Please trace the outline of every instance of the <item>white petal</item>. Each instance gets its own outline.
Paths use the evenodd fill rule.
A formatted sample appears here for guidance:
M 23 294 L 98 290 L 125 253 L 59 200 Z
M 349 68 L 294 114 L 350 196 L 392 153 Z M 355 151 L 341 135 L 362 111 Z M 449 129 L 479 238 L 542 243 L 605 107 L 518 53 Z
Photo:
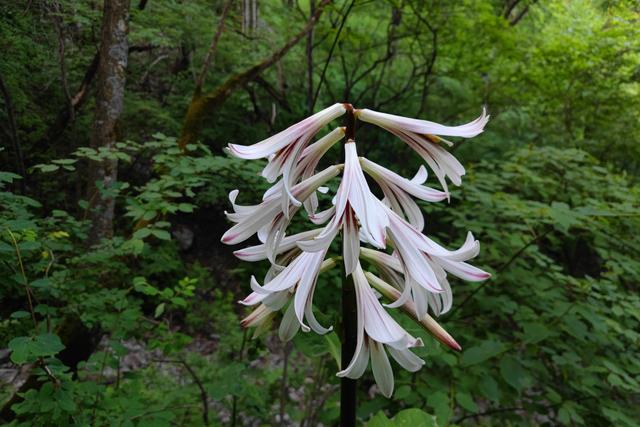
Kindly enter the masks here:
M 318 228 L 315 229 L 284 237 L 281 241 L 277 249 L 276 254 L 280 254 L 296 247 L 298 241 L 304 240 L 315 237 L 322 229 Z M 240 259 L 251 262 L 259 261 L 267 259 L 266 249 L 265 244 L 245 248 L 234 252 L 234 255 Z
M 307 252 L 315 252 L 327 249 L 339 231 L 340 225 L 340 220 L 336 215 L 332 219 L 319 234 L 310 240 L 299 241 L 297 244 L 300 249 Z
M 327 108 L 273 136 L 267 139 L 250 146 L 245 146 L 233 144 L 229 144 L 229 152 L 234 156 L 245 159 L 256 159 L 266 157 L 280 150 L 288 145 L 305 132 L 311 132 L 314 134 L 330 121 L 342 115 L 346 111 L 343 104 L 336 104 Z
M 363 229 L 377 247 L 385 248 L 385 228 L 388 224 L 387 216 L 380 202 L 371 192 L 368 186 L 358 159 L 357 155 L 355 142 L 349 142 L 345 144 L 345 169 L 342 182 L 338 192 L 337 214 L 341 214 L 341 190 L 347 193 L 347 198 L 350 204 L 357 216 Z
M 309 216 L 310 221 L 315 224 L 318 225 L 323 224 L 333 217 L 335 214 L 336 209 L 334 205 L 332 207 L 328 209 L 321 212 L 318 212 L 314 214 Z
M 244 215 L 239 222 L 227 231 L 223 236 L 221 241 L 226 244 L 237 244 L 247 239 L 263 227 L 271 222 L 280 211 L 280 207 L 279 200 L 275 198 L 269 198 L 258 205 L 257 205 L 251 215 Z M 339 173 L 341 167 L 331 166 L 293 187 L 292 191 L 294 195 L 302 200 L 304 200 L 320 186 Z
M 321 325 L 317 320 L 313 312 L 313 307 L 311 303 L 308 303 L 305 309 L 305 316 L 311 329 L 318 334 L 323 335 L 333 330 L 333 327 L 326 328 Z M 313 297 L 313 289 L 312 292 L 310 299 L 314 298 Z
M 387 349 L 393 358 L 406 370 L 410 372 L 415 372 L 419 370 L 425 364 L 424 360 L 423 360 L 407 349 L 396 349 L 391 347 L 387 347 Z
M 368 336 L 376 341 L 394 346 L 398 348 L 405 348 L 420 345 L 421 341 L 417 340 L 408 334 L 384 309 L 376 297 L 368 283 L 366 278 L 359 264 L 358 264 L 353 274 L 355 288 L 358 305 L 361 306 L 364 314 L 364 328 Z
M 368 365 L 369 359 L 369 346 L 364 338 L 358 341 L 354 355 L 350 364 L 343 370 L 337 373 L 337 377 L 345 377 L 353 379 L 357 379 L 361 377 L 366 369 Z
M 409 180 L 384 167 L 364 158 L 360 158 L 363 169 L 379 183 L 385 183 L 393 188 L 396 187 L 422 200 L 434 202 L 440 201 L 446 199 L 449 194 L 421 185 L 427 177 L 426 170 L 423 165 L 412 180 Z
M 365 259 L 370 261 L 378 265 L 384 265 L 393 269 L 399 272 L 403 272 L 403 267 L 399 259 L 386 253 L 367 248 L 361 248 L 361 256 Z
M 393 394 L 394 382 L 393 372 L 387 355 L 382 344 L 370 339 L 369 341 L 371 352 L 371 362 L 374 378 L 382 394 L 388 398 Z
M 492 276 L 484 271 L 467 263 L 459 261 L 451 261 L 444 258 L 437 258 L 437 260 L 445 270 L 464 280 L 471 281 L 482 281 L 487 279 Z
M 312 303 L 311 299 L 316 282 L 320 267 L 324 258 L 326 251 L 311 253 L 309 259 L 303 272 L 297 289 L 294 298 L 295 314 L 304 332 L 307 332 L 311 329 L 306 325 L 305 325 L 303 320 L 306 306 Z
M 343 229 L 343 256 L 345 268 L 345 273 L 348 277 L 353 272 L 357 265 L 360 251 L 360 242 L 358 230 L 358 226 L 356 221 L 355 214 L 349 207 L 345 213 Z
M 300 328 L 300 324 L 295 316 L 294 305 L 295 304 L 291 303 L 285 312 L 278 331 L 279 337 L 282 341 L 287 342 L 291 340 L 296 334 Z
M 428 177 L 428 172 L 424 165 L 421 165 L 418 170 L 418 171 L 415 176 L 411 179 L 411 182 L 420 185 L 425 183 Z
M 420 134 L 429 134 L 449 136 L 457 136 L 466 138 L 470 138 L 475 136 L 482 132 L 489 118 L 484 107 L 481 116 L 469 123 L 462 125 L 453 127 L 441 125 L 437 123 L 424 120 L 414 119 L 374 111 L 366 109 L 358 110 L 358 118 L 363 121 L 368 122 L 386 127 L 393 127 Z

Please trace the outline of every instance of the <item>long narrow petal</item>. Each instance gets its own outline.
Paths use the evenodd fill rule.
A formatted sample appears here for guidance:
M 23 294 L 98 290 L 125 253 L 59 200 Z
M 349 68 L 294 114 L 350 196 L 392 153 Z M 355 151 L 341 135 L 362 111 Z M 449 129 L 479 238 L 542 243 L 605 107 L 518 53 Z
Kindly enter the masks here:
M 358 159 L 357 155 L 355 142 L 350 141 L 345 144 L 345 169 L 343 179 L 348 195 L 347 197 L 350 205 L 353 209 L 360 222 L 363 229 L 370 238 L 375 246 L 385 248 L 385 229 L 388 224 L 387 216 L 380 202 L 371 192 L 368 186 Z
M 279 337 L 283 342 L 287 342 L 291 340 L 296 334 L 300 328 L 300 324 L 297 319 L 295 313 L 293 301 L 286 310 L 280 325 L 278 333 Z
M 481 133 L 489 119 L 485 109 L 483 108 L 482 114 L 475 120 L 466 124 L 458 126 L 446 126 L 433 122 L 417 119 L 413 119 L 395 115 L 373 111 L 368 109 L 357 110 L 357 116 L 360 120 L 385 127 L 393 127 L 420 134 L 430 134 L 448 136 L 457 136 L 467 138 L 473 137 Z
M 435 337 L 440 342 L 457 351 L 461 351 L 461 347 L 436 321 L 427 314 L 422 319 L 418 318 L 413 303 L 409 302 L 402 307 L 403 311 L 407 313 L 427 331 Z M 397 300 L 400 296 L 400 292 L 392 286 L 382 280 L 371 272 L 367 272 L 366 277 L 371 285 L 385 297 L 392 301 Z
M 284 237 L 281 241 L 276 251 L 276 254 L 280 254 L 296 247 L 298 241 L 304 240 L 315 237 L 322 229 L 318 228 L 316 229 L 310 230 L 293 235 Z M 234 255 L 240 259 L 251 262 L 259 261 L 267 259 L 266 246 L 265 244 L 248 247 L 235 251 L 234 250 Z
M 364 170 L 378 182 L 381 181 L 396 186 L 406 192 L 422 200 L 434 202 L 440 201 L 446 199 L 448 195 L 447 193 L 422 185 L 422 177 L 426 178 L 426 170 L 422 166 L 414 179 L 410 180 L 403 177 L 388 169 L 365 158 L 359 158 Z
M 298 137 L 306 132 L 311 132 L 315 133 L 332 120 L 342 115 L 346 111 L 343 104 L 335 104 L 313 115 L 273 136 L 255 144 L 248 146 L 233 144 L 229 144 L 229 152 L 236 157 L 247 159 L 257 159 L 266 157 L 280 150 L 288 145 Z
M 348 277 L 354 271 L 358 262 L 360 247 L 360 242 L 358 230 L 358 226 L 356 221 L 355 214 L 349 207 L 345 213 L 345 219 L 343 229 L 343 256 L 345 268 L 345 273 Z
M 311 253 L 308 258 L 297 289 L 294 298 L 295 314 L 304 332 L 308 332 L 310 329 L 303 321 L 306 306 L 311 304 L 311 299 L 321 265 L 325 255 L 326 251 L 318 251 L 320 252 Z
M 271 222 L 280 211 L 280 206 L 278 198 L 270 198 L 263 201 L 260 205 L 256 206 L 252 215 L 244 215 L 237 224 L 230 228 L 222 237 L 221 241 L 226 244 L 237 244 L 247 239 L 263 227 Z M 305 199 L 320 186 L 338 174 L 341 168 L 337 166 L 331 166 L 293 187 L 293 194 L 303 200 Z
M 371 355 L 371 362 L 374 378 L 382 394 L 388 398 L 393 394 L 394 382 L 393 372 L 387 355 L 382 344 L 371 339 L 369 340 Z
M 337 373 L 338 377 L 345 377 L 356 379 L 362 376 L 367 366 L 369 358 L 369 351 L 365 341 L 364 322 L 365 310 L 362 304 L 358 302 L 356 305 L 357 317 L 356 328 L 357 326 L 357 340 L 354 355 L 348 366 L 341 366 L 342 370 Z M 358 293 L 356 291 L 356 297 L 358 297 Z
M 363 307 L 364 315 L 364 328 L 368 336 L 376 341 L 399 348 L 413 347 L 422 345 L 421 341 L 411 336 L 386 312 L 374 294 L 359 264 L 353 273 L 354 283 L 358 304 Z
M 406 370 L 410 372 L 415 372 L 419 370 L 426 363 L 421 359 L 408 349 L 396 349 L 392 347 L 387 347 L 387 349 L 393 358 Z

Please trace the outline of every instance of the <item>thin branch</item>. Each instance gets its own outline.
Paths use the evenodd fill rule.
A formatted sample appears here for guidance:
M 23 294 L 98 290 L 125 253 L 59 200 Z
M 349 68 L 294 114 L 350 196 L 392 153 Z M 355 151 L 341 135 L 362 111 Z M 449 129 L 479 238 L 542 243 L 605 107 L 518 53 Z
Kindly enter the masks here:
M 227 15 L 234 0 L 227 0 L 223 8 L 222 14 L 221 14 L 217 29 L 213 39 L 205 57 L 201 70 L 196 82 L 194 93 L 200 94 L 207 75 L 208 70 L 213 60 L 219 40 L 223 32 Z
M 346 22 L 348 16 L 355 3 L 356 0 L 351 0 L 351 2 L 343 16 L 340 26 L 337 32 L 332 45 L 329 52 L 327 59 L 323 68 L 317 88 L 311 106 L 311 111 L 315 106 L 320 90 L 324 81 L 327 69 L 338 41 L 343 28 Z
M 499 267 L 495 272 L 495 274 L 500 274 L 510 266 L 517 258 L 523 254 L 525 250 L 546 236 L 554 230 L 553 228 L 550 228 L 545 231 L 529 241 L 511 256 L 511 258 Z M 490 282 L 490 280 L 487 280 L 481 284 L 472 292 L 459 304 L 451 311 L 451 316 L 458 311 Z
M 234 394 L 232 398 L 232 405 L 231 426 L 236 427 L 237 415 L 237 395 Z M 243 337 L 242 341 L 239 355 L 238 360 L 241 361 L 244 359 L 244 354 L 245 346 L 247 341 L 248 333 L 248 329 L 245 329 L 243 333 Z
M 204 425 L 208 426 L 209 424 L 208 394 L 202 382 L 196 373 L 190 365 L 183 359 L 155 359 L 154 361 L 158 363 L 166 363 L 181 364 L 189 373 L 200 392 L 200 396 L 202 404 L 203 410 L 203 419 Z
M 195 98 L 190 104 L 183 123 L 181 134 L 178 144 L 179 148 L 184 152 L 187 145 L 197 138 L 203 125 L 205 119 L 221 105 L 225 102 L 228 97 L 236 90 L 250 82 L 267 69 L 277 62 L 310 31 L 319 19 L 325 7 L 330 4 L 330 0 L 322 0 L 315 12 L 312 18 L 303 29 L 285 43 L 285 45 L 260 62 L 240 73 L 230 77 L 221 85 L 212 91 Z
M 530 6 L 535 4 L 539 0 L 532 0 L 531 3 L 527 4 L 516 16 L 516 17 L 511 20 L 510 20 L 509 24 L 510 26 L 514 26 L 526 15 L 529 10 Z
M 24 194 L 24 179 L 26 179 L 26 171 L 22 149 L 19 138 L 18 138 L 16 121 L 15 117 L 15 113 L 11 96 L 5 84 L 2 74 L 0 72 L 0 91 L 2 92 L 3 96 L 9 124 L 9 130 L 17 161 L 17 171 L 22 177 L 20 185 L 21 190 Z
M 313 87 L 313 50 L 314 46 L 313 42 L 314 36 L 314 32 L 312 28 L 307 35 L 306 48 L 307 70 L 307 104 L 308 114 L 311 115 L 313 111 L 313 94 L 314 96 Z M 315 0 L 310 0 L 310 17 L 312 16 L 315 8 Z
M 61 82 L 67 103 L 67 107 L 69 112 L 70 120 L 73 121 L 75 117 L 75 113 L 68 84 L 65 60 L 65 47 L 64 32 L 62 18 L 62 12 L 60 4 L 55 0 L 52 5 L 53 8 L 52 19 L 58 38 L 58 45 L 59 62 L 61 77 Z
M 281 93 L 272 85 L 261 76 L 257 76 L 254 81 L 260 86 L 286 111 L 291 112 L 291 108 L 285 96 Z
M 502 14 L 503 18 L 508 19 L 512 12 L 515 7 L 519 4 L 521 0 L 510 0 L 506 2 L 506 3 Z
M 432 74 L 437 57 L 438 49 L 437 51 L 438 40 L 437 35 L 438 37 L 437 29 L 424 17 L 417 11 L 413 4 L 409 4 L 417 19 L 427 27 L 432 36 L 432 44 L 431 55 L 427 69 L 424 75 L 423 74 L 424 81 L 419 110 L 416 116 L 420 116 L 425 111 L 429 88 L 429 78 Z

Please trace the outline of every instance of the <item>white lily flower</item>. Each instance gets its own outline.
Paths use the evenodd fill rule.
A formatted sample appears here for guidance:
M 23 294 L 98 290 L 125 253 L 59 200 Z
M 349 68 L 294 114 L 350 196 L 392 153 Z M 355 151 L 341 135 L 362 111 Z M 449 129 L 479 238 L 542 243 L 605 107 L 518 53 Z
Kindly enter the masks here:
M 295 248 L 297 247 L 297 241 L 304 240 L 315 237 L 322 230 L 318 228 L 288 236 L 282 239 L 278 248 L 273 252 L 277 255 Z M 234 251 L 234 255 L 240 259 L 245 261 L 254 262 L 264 260 L 268 258 L 266 244 L 259 245 L 248 247 L 240 250 Z
M 464 125 L 451 127 L 424 120 L 414 119 L 374 111 L 367 109 L 357 110 L 357 116 L 360 120 L 374 124 L 383 128 L 399 137 L 420 155 L 435 173 L 446 193 L 448 189 L 445 179 L 446 175 L 458 187 L 461 183 L 461 176 L 465 174 L 465 169 L 454 156 L 442 148 L 438 143 L 443 142 L 448 145 L 453 144 L 439 136 L 456 136 L 466 138 L 471 138 L 481 133 L 489 119 L 484 107 L 481 116 L 475 120 Z
M 351 140 L 345 144 L 345 162 L 342 182 L 338 188 L 336 195 L 335 207 L 333 211 L 333 217 L 321 233 L 312 240 L 297 243 L 304 251 L 318 251 L 326 248 L 337 234 L 342 226 L 344 239 L 343 250 L 344 260 L 347 274 L 351 274 L 356 266 L 360 247 L 360 233 L 364 234 L 364 240 L 380 248 L 384 248 L 386 244 L 386 228 L 388 224 L 388 219 L 382 204 L 370 191 L 357 155 L 355 142 Z
M 247 146 L 232 144 L 228 146 L 230 153 L 236 157 L 244 159 L 258 159 L 267 157 L 272 154 L 276 153 L 302 139 L 308 143 L 311 138 L 324 126 L 334 119 L 344 114 L 346 110 L 344 104 L 337 103 L 293 125 L 281 132 L 260 142 Z
M 389 361 L 385 351 L 385 346 L 400 365 L 411 371 L 417 371 L 425 362 L 409 351 L 410 348 L 422 346 L 422 340 L 411 336 L 386 312 L 378 300 L 370 286 L 358 262 L 353 273 L 353 280 L 356 292 L 358 325 L 356 349 L 353 357 L 349 365 L 338 372 L 337 376 L 355 379 L 360 378 L 366 369 L 370 356 L 375 380 L 381 391 L 386 397 L 390 397 L 393 391 L 394 383 L 393 375 Z
M 283 204 L 290 201 L 299 207 L 300 202 L 290 190 L 297 178 L 294 171 L 301 158 L 302 152 L 316 134 L 331 121 L 343 114 L 346 110 L 344 104 L 335 104 L 309 117 L 279 133 L 261 142 L 248 146 L 229 144 L 228 149 L 233 156 L 245 159 L 256 159 L 269 157 L 269 162 L 261 174 L 270 182 L 274 182 L 278 176 L 283 175 L 284 190 L 287 197 Z M 288 212 L 285 205 L 282 212 Z M 331 138 L 336 135 L 330 133 Z
M 474 281 L 481 281 L 490 277 L 489 273 L 465 263 L 464 261 L 475 257 L 479 250 L 479 244 L 470 232 L 462 247 L 455 251 L 449 251 L 418 231 L 390 209 L 386 208 L 389 214 L 389 235 L 409 276 L 431 292 L 440 292 L 444 290 L 433 269 L 433 263 L 438 264 L 447 271 L 465 280 Z
M 290 163 L 281 164 L 275 161 L 270 161 L 261 174 L 270 182 L 274 182 L 278 176 L 283 175 L 282 179 L 268 191 L 265 193 L 264 197 L 268 197 L 272 194 L 277 192 L 281 194 L 282 210 L 287 217 L 288 205 L 290 202 L 299 207 L 301 203 L 296 198 L 292 198 L 292 194 L 289 189 L 300 179 L 304 180 L 313 175 L 318 164 L 323 155 L 344 136 L 344 128 L 340 126 L 316 142 L 306 147 L 298 157 L 293 159 Z M 315 212 L 318 202 L 317 196 L 314 191 L 304 202 L 306 211 L 311 214 Z M 318 191 L 323 191 L 327 188 L 318 188 Z M 281 191 L 284 186 L 285 191 Z
M 422 165 L 414 178 L 410 180 L 399 175 L 394 172 L 364 158 L 359 158 L 364 171 L 372 177 L 378 184 L 381 188 L 385 196 L 384 202 L 394 211 L 400 215 L 404 215 L 410 223 L 417 229 L 421 231 L 424 227 L 424 219 L 420 209 L 413 199 L 409 195 L 425 201 L 437 202 L 449 197 L 448 193 L 436 190 L 422 185 L 426 180 L 427 176 L 426 169 Z
M 277 218 L 278 214 L 282 214 L 282 207 L 277 193 L 273 194 L 258 205 L 250 206 L 241 206 L 234 204 L 239 190 L 235 190 L 230 193 L 229 197 L 233 205 L 235 213 L 227 213 L 227 217 L 232 221 L 238 223 L 223 235 L 221 242 L 228 244 L 237 244 L 247 239 L 263 227 L 273 223 Z M 326 182 L 337 175 L 341 168 L 338 166 L 329 166 L 329 167 L 293 187 L 292 192 L 299 198 L 304 200 Z M 289 215 L 296 211 L 298 207 L 289 206 Z M 276 228 L 277 232 L 281 228 Z
M 317 333 L 324 334 L 332 330 L 332 328 L 323 328 L 316 319 L 312 309 L 312 301 L 318 275 L 322 266 L 326 251 L 319 252 L 303 252 L 276 276 L 263 286 L 259 285 L 254 276 L 251 277 L 251 287 L 253 292 L 239 303 L 250 306 L 260 303 L 268 304 L 268 298 L 285 291 L 296 288 L 292 303 L 295 316 L 303 331 L 307 332 L 312 329 Z M 305 317 L 310 326 L 304 323 Z
M 391 317 L 385 308 L 400 308 L 439 340 L 453 349 L 461 350 L 454 339 L 427 314 L 428 309 L 437 316 L 451 309 L 452 293 L 447 277 L 449 273 L 466 280 L 479 281 L 488 278 L 489 274 L 465 262 L 479 254 L 479 244 L 470 232 L 462 246 L 456 250 L 448 250 L 423 234 L 424 217 L 413 197 L 432 203 L 449 198 L 445 177 L 458 186 L 465 171 L 461 164 L 438 144 L 449 142 L 436 135 L 470 137 L 481 133 L 488 119 L 485 111 L 476 121 L 463 126 L 453 127 L 366 110 L 355 110 L 348 104 L 336 104 L 253 146 L 229 145 L 230 154 L 246 159 L 269 158 L 261 175 L 274 184 L 264 193 L 261 204 L 250 206 L 236 205 L 237 189 L 228 194 L 234 210 L 226 216 L 235 224 L 222 237 L 223 243 L 236 244 L 256 234 L 261 243 L 233 252 L 237 257 L 246 261 L 269 260 L 271 265 L 261 286 L 253 275 L 251 281 L 252 293 L 239 303 L 256 308 L 240 323 L 245 327 L 256 327 L 256 333 L 268 329 L 276 312 L 285 311 L 277 334 L 285 341 L 291 340 L 300 329 L 325 334 L 331 330 L 320 325 L 313 312 L 313 300 L 319 273 L 337 264 L 336 258 L 325 259 L 334 238 L 342 231 L 342 253 L 345 275 L 352 275 L 356 294 L 357 336 L 355 352 L 349 364 L 337 374 L 342 377 L 357 378 L 363 374 L 371 360 L 373 375 L 383 395 L 390 396 L 395 385 L 388 353 L 404 368 L 413 372 L 421 368 L 424 361 L 411 352 L 411 348 L 423 345 L 421 340 L 412 336 Z M 440 191 L 423 185 L 427 178 L 426 168 L 422 165 L 413 179 L 407 179 L 380 165 L 358 156 L 353 136 L 356 118 L 381 126 L 399 137 L 417 151 L 434 171 L 444 190 Z M 331 166 L 316 174 L 316 169 L 323 155 L 347 134 L 348 139 L 344 145 L 345 156 L 344 165 Z M 310 222 L 323 227 L 287 236 L 286 231 L 292 217 L 302 205 L 306 209 Z M 323 185 L 342 171 L 343 175 L 330 208 L 318 211 L 317 191 L 328 191 Z M 349 111 L 346 128 L 339 127 L 311 144 L 311 140 L 327 123 Z M 379 185 L 385 197 L 380 201 L 371 191 L 364 176 L 365 171 Z M 360 264 L 360 258 L 373 262 L 382 279 L 369 272 L 365 275 Z M 377 291 L 389 301 L 384 306 L 378 300 Z M 394 247 L 391 254 L 383 252 L 388 242 Z M 380 250 L 369 249 L 367 244 Z

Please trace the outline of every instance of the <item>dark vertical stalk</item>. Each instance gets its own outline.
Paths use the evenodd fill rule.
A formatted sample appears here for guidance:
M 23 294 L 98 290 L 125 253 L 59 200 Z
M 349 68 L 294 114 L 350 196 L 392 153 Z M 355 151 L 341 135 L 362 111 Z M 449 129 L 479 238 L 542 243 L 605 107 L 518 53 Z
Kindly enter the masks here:
M 343 370 L 350 362 L 354 355 L 357 338 L 357 325 L 356 298 L 354 285 L 352 276 L 346 276 L 343 265 L 343 273 L 345 276 L 342 285 L 342 291 L 341 295 L 342 303 L 342 331 L 341 364 Z M 356 380 L 343 377 L 341 380 L 341 386 L 340 427 L 355 427 L 356 423 Z M 354 110 L 351 104 L 345 104 L 346 109 L 345 126 L 345 138 L 346 142 L 355 140 L 355 119 Z

